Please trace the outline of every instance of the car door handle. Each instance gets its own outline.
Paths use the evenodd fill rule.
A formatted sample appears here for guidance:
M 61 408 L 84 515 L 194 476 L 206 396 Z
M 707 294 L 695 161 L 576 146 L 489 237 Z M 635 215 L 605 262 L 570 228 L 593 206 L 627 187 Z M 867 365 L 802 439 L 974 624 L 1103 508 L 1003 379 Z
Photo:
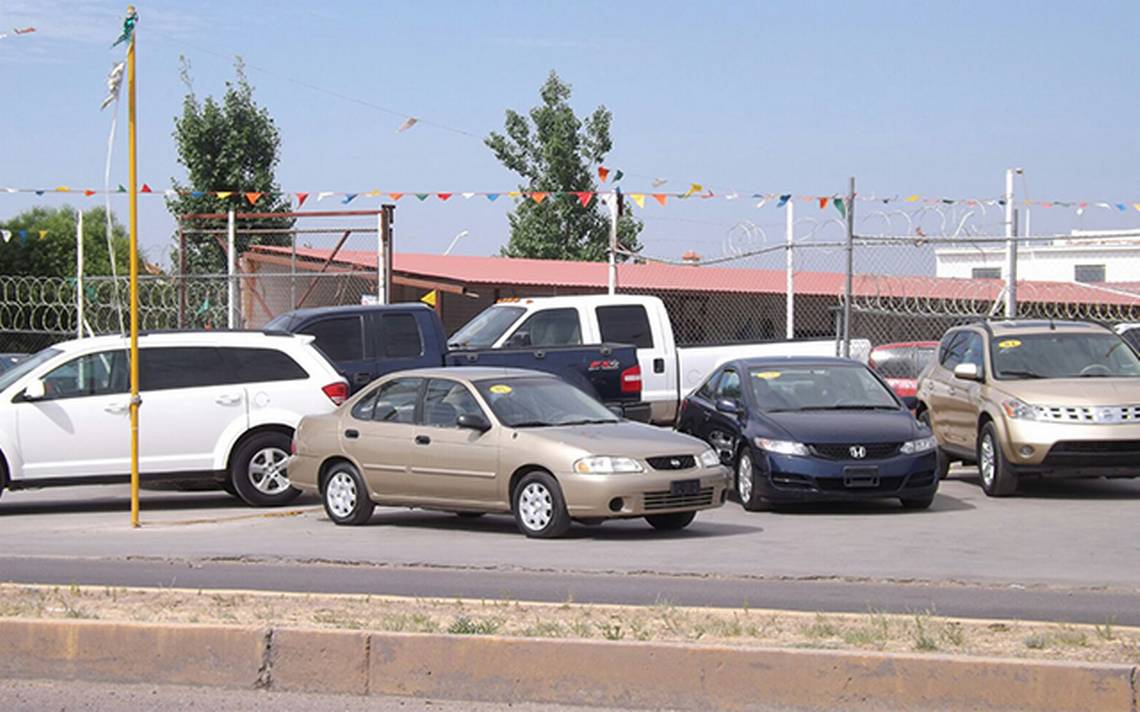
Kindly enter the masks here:
M 415 443 L 418 445 L 430 445 L 431 441 L 430 437 L 426 435 L 417 435 L 415 438 Z
M 128 403 L 112 403 L 114 404 L 109 404 L 104 407 L 104 411 L 113 414 L 121 414 L 127 412 L 129 405 Z
M 355 439 L 359 438 L 359 431 L 353 429 L 349 429 L 344 432 L 345 437 L 349 439 Z
M 653 372 L 659 374 L 664 373 L 665 369 L 665 363 L 664 358 L 655 358 L 653 361 Z
M 215 402 L 221 405 L 231 405 L 240 402 L 243 397 L 239 394 L 222 394 L 215 399 Z

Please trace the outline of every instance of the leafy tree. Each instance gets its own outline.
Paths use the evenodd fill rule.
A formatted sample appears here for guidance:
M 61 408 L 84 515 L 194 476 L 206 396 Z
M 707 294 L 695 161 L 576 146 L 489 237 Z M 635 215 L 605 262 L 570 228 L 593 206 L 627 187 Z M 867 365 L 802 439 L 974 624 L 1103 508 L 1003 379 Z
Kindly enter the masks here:
M 191 81 L 188 62 L 183 57 L 182 78 L 188 89 L 181 116 L 175 118 L 174 136 L 180 161 L 187 171 L 187 184 L 172 180 L 178 196 L 167 198 L 167 207 L 175 217 L 191 214 L 237 212 L 284 213 L 290 210 L 289 200 L 280 191 L 274 172 L 279 161 L 280 139 L 278 130 L 267 109 L 258 105 L 253 98 L 253 89 L 246 78 L 240 57 L 235 62 L 236 82 L 226 82 L 226 91 L 220 103 L 210 96 L 199 102 Z M 220 274 L 226 271 L 225 248 L 211 235 L 191 232 L 186 239 L 187 272 Z M 237 220 L 236 250 L 240 254 L 256 244 L 290 244 L 287 236 L 250 235 L 246 230 L 253 228 L 290 228 L 294 221 L 283 217 L 252 220 Z M 226 226 L 223 220 L 187 220 L 182 225 L 189 230 L 218 229 Z M 248 192 L 262 193 L 256 204 L 251 205 L 244 196 Z M 220 199 L 210 191 L 233 191 L 232 195 Z M 178 270 L 179 256 L 175 246 L 173 263 Z
M 0 241 L 0 273 L 7 275 L 65 277 L 76 277 L 76 209 L 67 206 L 56 208 L 36 207 L 26 211 L 5 222 L 0 222 L 0 228 L 12 233 L 8 242 Z M 86 275 L 111 275 L 111 263 L 106 237 L 105 208 L 97 207 L 84 212 L 83 244 Z M 116 266 L 120 275 L 126 275 L 129 269 L 129 244 L 126 230 L 112 217 L 112 242 L 114 249 Z
M 511 110 L 506 110 L 505 135 L 493 131 L 485 141 L 500 162 L 523 178 L 525 182 L 519 189 L 526 192 L 597 191 L 592 167 L 601 163 L 612 147 L 610 128 L 613 115 L 601 105 L 589 117 L 577 118 L 569 104 L 572 89 L 552 71 L 540 91 L 542 103 L 529 111 L 529 119 Z M 508 245 L 502 249 L 503 256 L 596 261 L 608 256 L 610 216 L 608 208 L 595 202 L 584 208 L 574 194 L 549 196 L 539 204 L 531 200 L 522 200 L 509 217 L 511 233 Z M 641 249 L 637 237 L 643 225 L 630 214 L 627 201 L 625 213 L 619 220 L 618 241 L 623 248 L 635 252 Z

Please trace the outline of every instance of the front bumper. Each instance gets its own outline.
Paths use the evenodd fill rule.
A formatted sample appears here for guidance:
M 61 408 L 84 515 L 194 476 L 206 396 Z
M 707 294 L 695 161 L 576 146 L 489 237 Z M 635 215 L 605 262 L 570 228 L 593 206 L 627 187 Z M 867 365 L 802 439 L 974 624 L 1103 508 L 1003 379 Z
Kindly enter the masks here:
M 659 471 L 613 475 L 583 475 L 575 473 L 558 473 L 557 478 L 561 486 L 569 514 L 574 518 L 622 518 L 683 511 L 694 511 L 718 507 L 723 504 L 730 481 L 730 469 L 719 466 L 712 468 L 690 468 L 685 470 Z M 699 490 L 692 494 L 671 494 L 672 482 L 699 479 Z
M 1015 472 L 1021 474 L 1063 478 L 1076 477 L 1127 477 L 1140 475 L 1140 424 L 1083 424 L 1030 421 L 1006 418 L 1004 424 L 1006 433 L 1002 445 L 1006 459 Z
M 888 458 L 871 460 L 834 460 L 811 456 L 793 456 L 756 452 L 753 459 L 756 470 L 755 485 L 760 496 L 771 502 L 854 501 L 882 498 L 921 498 L 933 495 L 937 490 L 939 482 L 936 472 L 936 453 L 931 451 L 916 455 L 896 455 Z

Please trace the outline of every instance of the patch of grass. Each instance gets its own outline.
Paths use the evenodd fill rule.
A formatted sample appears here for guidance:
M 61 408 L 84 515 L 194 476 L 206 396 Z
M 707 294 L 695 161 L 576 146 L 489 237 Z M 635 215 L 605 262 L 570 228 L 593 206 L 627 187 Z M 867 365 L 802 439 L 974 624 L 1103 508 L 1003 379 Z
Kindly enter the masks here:
M 961 647 L 965 644 L 966 634 L 964 629 L 960 623 L 954 622 L 948 622 L 942 627 L 939 637 L 945 642 L 955 647 Z
M 1114 630 L 1115 618 L 1110 618 L 1103 626 L 1097 625 L 1095 628 L 1096 635 L 1103 641 L 1108 642 L 1115 640 L 1116 636 Z
M 1088 637 L 1086 632 L 1078 628 L 1068 625 L 1063 625 L 1053 633 L 1053 639 L 1057 644 L 1068 647 L 1086 647 L 1088 644 Z
M 862 647 L 870 647 L 881 650 L 885 648 L 889 638 L 889 622 L 886 616 L 880 613 L 871 613 L 867 624 L 850 629 L 845 629 L 842 634 L 844 641 L 850 645 Z
M 1024 638 L 1023 642 L 1026 648 L 1033 650 L 1043 650 L 1049 647 L 1051 643 L 1051 639 L 1049 635 L 1045 633 L 1034 633 Z
M 526 628 L 521 632 L 524 637 L 555 638 L 563 638 L 566 634 L 566 630 L 561 624 L 556 621 L 536 621 L 533 625 Z
M 802 631 L 807 638 L 818 639 L 836 637 L 839 633 L 837 628 L 824 616 L 817 613 L 813 622 L 803 627 Z
M 570 629 L 574 636 L 580 638 L 591 638 L 593 633 L 593 629 L 590 623 L 584 620 L 578 620 L 570 623 Z
M 653 633 L 644 620 L 638 618 L 629 622 L 629 628 L 630 632 L 636 640 L 645 641 L 652 639 Z
M 615 619 L 597 624 L 603 638 L 607 640 L 615 641 L 624 639 L 625 633 L 619 620 Z
M 914 624 L 911 630 L 911 635 L 915 650 L 922 651 L 934 651 L 938 649 L 937 640 L 931 633 L 930 627 L 929 616 L 925 614 L 915 614 L 914 619 Z
M 455 619 L 447 629 L 448 634 L 461 635 L 492 635 L 498 631 L 502 625 L 502 621 L 498 619 L 486 619 L 478 620 L 462 615 Z

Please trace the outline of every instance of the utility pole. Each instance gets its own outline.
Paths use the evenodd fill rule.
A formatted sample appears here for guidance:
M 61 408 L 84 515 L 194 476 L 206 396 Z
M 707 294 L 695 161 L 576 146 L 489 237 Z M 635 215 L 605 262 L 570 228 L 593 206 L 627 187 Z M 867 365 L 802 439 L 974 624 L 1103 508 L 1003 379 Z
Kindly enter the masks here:
M 85 269 L 84 264 L 83 232 L 84 220 L 83 212 L 80 208 L 77 212 L 76 246 L 77 250 L 76 265 L 77 337 L 82 339 L 84 335 L 84 316 L 85 309 L 84 276 Z
M 130 438 L 131 527 L 139 528 L 139 489 L 140 485 L 139 462 L 139 412 L 141 401 L 139 394 L 139 356 L 138 345 L 139 325 L 138 302 L 138 238 L 137 139 L 136 72 L 136 32 L 131 32 L 128 39 L 127 56 L 129 147 L 129 261 L 130 322 L 129 355 L 129 372 L 130 398 L 129 402 Z M 128 10 L 128 24 L 132 16 L 138 21 L 132 5 Z
M 793 252 L 794 234 L 794 201 L 788 200 L 785 204 L 786 234 L 786 339 L 791 340 L 795 337 L 794 322 L 794 256 Z
M 390 304 L 391 279 L 393 263 L 393 229 L 395 204 L 383 204 L 378 217 L 377 294 L 377 304 Z
M 236 302 L 237 298 L 236 291 L 236 226 L 234 209 L 230 208 L 227 215 L 227 329 L 236 329 Z
M 849 188 L 845 204 L 846 230 L 846 268 L 843 309 L 843 333 L 842 356 L 850 359 L 851 329 L 851 318 L 853 291 L 854 250 L 854 219 L 855 177 L 849 177 Z
M 611 217 L 608 276 L 608 295 L 616 295 L 617 281 L 617 266 L 616 257 L 618 246 L 618 225 L 622 204 L 622 197 L 620 188 L 615 187 L 610 202 Z
M 1014 175 L 1023 175 L 1023 169 L 1019 168 L 1007 169 L 1004 200 L 1005 216 L 1006 258 L 1006 275 L 1007 281 L 1005 307 L 1005 317 L 1011 319 L 1016 318 L 1016 261 L 1017 257 L 1016 242 L 1016 230 L 1013 203 L 1013 191 Z

